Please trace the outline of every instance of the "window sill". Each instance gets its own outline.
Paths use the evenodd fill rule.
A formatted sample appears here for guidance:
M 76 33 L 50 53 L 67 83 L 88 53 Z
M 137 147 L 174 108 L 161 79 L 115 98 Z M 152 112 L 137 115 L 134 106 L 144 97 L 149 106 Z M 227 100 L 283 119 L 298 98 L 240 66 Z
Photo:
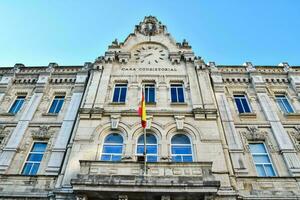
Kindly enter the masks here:
M 42 116 L 58 116 L 59 113 L 43 113 Z
M 187 103 L 185 102 L 171 102 L 171 105 L 187 105 Z
M 252 112 L 253 113 L 239 113 L 239 117 L 242 118 L 247 118 L 245 119 L 252 118 L 256 118 L 257 116 L 257 114 Z
M 300 118 L 300 113 L 284 113 L 283 115 L 288 119 L 295 119 L 299 120 Z
M 125 105 L 127 103 L 125 102 L 111 102 L 108 104 L 113 105 Z
M 14 116 L 18 113 L 14 113 L 4 112 L 5 113 L 0 113 L 0 116 Z

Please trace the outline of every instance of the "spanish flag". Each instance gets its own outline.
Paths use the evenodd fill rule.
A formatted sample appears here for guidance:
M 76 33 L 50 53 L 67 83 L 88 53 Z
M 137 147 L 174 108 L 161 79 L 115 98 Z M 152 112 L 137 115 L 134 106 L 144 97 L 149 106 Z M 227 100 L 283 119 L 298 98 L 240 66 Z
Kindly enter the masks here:
M 138 111 L 139 113 L 140 118 L 141 116 L 141 124 L 143 128 L 146 128 L 146 110 L 145 103 L 144 94 L 142 90 L 142 97 L 141 104 Z

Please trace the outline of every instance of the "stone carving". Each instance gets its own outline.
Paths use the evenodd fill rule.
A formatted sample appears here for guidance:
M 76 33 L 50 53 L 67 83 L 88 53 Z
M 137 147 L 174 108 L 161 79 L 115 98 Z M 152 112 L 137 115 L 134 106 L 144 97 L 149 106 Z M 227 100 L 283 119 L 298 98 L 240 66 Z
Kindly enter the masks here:
M 136 31 L 142 34 L 147 36 L 151 36 L 159 34 L 164 32 L 165 30 L 165 26 L 162 25 L 156 18 L 152 16 L 147 16 L 149 17 L 145 17 L 144 21 L 137 25 L 135 31 Z
M 8 136 L 10 131 L 9 130 L 5 130 L 6 126 L 2 125 L 0 125 L 0 149 L 1 149 L 3 148 L 6 141 L 8 137 L 6 136 Z
M 249 143 L 249 141 L 261 141 L 265 142 L 265 143 L 268 147 L 268 149 L 272 152 L 277 152 L 278 150 L 278 148 L 272 144 L 268 136 L 268 134 L 266 131 L 262 131 L 257 127 L 259 126 L 248 126 L 247 129 L 247 131 L 240 131 L 240 132 L 244 139 L 243 141 L 244 143 L 244 149 L 246 152 L 250 152 Z
M 119 115 L 111 115 L 111 129 L 117 129 L 118 127 L 121 116 Z
M 50 127 L 51 126 L 41 126 L 40 125 L 39 130 L 33 130 L 31 134 L 32 134 L 32 138 L 37 139 L 41 139 L 43 140 L 51 138 L 52 132 L 53 131 L 49 131 Z
M 300 126 L 298 125 L 294 127 L 295 130 L 287 132 L 290 134 L 290 135 L 294 143 L 295 148 L 299 153 L 300 151 Z
M 178 130 L 183 130 L 184 126 L 184 122 L 185 116 L 174 116 L 176 124 L 177 131 Z

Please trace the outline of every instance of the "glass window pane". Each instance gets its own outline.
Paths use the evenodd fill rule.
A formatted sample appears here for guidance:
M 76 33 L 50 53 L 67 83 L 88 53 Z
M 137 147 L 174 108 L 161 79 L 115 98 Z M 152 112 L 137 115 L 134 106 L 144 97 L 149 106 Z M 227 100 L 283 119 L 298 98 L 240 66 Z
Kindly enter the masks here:
M 266 176 L 266 174 L 264 170 L 263 165 L 256 165 L 256 169 L 258 174 L 258 176 Z
M 183 156 L 183 162 L 192 162 L 193 161 L 192 156 Z
M 289 113 L 293 113 L 293 109 L 290 104 L 288 100 L 285 98 L 283 100 L 284 105 L 285 103 L 286 112 Z
M 27 161 L 35 161 L 40 162 L 42 160 L 43 154 L 33 154 L 31 153 L 28 158 Z
M 102 155 L 101 158 L 102 161 L 110 161 L 111 157 L 111 155 Z
M 121 159 L 121 155 L 112 155 L 112 161 L 120 161 Z
M 236 98 L 235 100 L 239 113 L 244 113 L 244 110 L 242 105 L 240 99 Z
M 29 175 L 32 165 L 32 163 L 26 163 L 23 169 L 23 170 L 22 174 L 25 175 Z
M 191 147 L 189 146 L 177 146 L 173 145 L 172 148 L 172 154 L 192 154 Z
M 146 143 L 149 144 L 156 144 L 157 142 L 156 137 L 152 134 L 146 134 Z M 143 134 L 139 137 L 138 142 L 138 144 L 144 144 L 144 134 Z
M 122 153 L 122 145 L 112 145 L 114 146 L 110 145 L 104 145 L 103 149 L 103 153 L 113 153 L 118 154 Z
M 118 102 L 119 100 L 120 88 L 116 87 L 115 87 L 113 99 L 113 102 Z
M 173 137 L 171 141 L 172 144 L 190 144 L 190 140 L 189 139 L 186 135 L 182 134 L 178 134 L 174 136 Z
M 9 111 L 9 113 L 11 113 L 16 114 L 21 108 L 25 100 L 25 96 L 19 96 L 14 102 Z
M 59 99 L 58 104 L 56 108 L 55 113 L 59 113 L 62 107 L 64 100 L 60 100 Z
M 270 161 L 268 157 L 268 155 L 253 155 L 254 162 L 257 163 L 270 163 Z
M 121 91 L 121 93 L 119 102 L 125 102 L 126 98 L 126 96 L 127 88 L 122 88 Z
M 147 156 L 147 162 L 157 162 L 157 156 Z
M 178 94 L 178 102 L 184 102 L 184 95 L 183 88 L 181 87 L 179 88 L 177 88 Z
M 109 134 L 105 139 L 105 143 L 123 143 L 123 138 L 120 134 L 114 133 L 113 134 Z
M 177 102 L 177 95 L 176 88 L 172 87 L 171 90 L 171 101 L 173 102 Z
M 148 145 L 147 144 L 146 149 L 147 154 L 157 154 L 157 146 L 155 145 Z
M 40 164 L 38 163 L 34 163 L 31 170 L 30 175 L 34 175 L 37 174 L 39 167 Z
M 155 89 L 156 88 L 152 87 L 148 89 L 150 90 L 149 91 L 148 102 L 155 102 Z
M 182 162 L 182 157 L 180 156 L 172 156 L 172 162 Z
M 144 146 L 142 145 L 138 145 L 137 148 L 137 154 L 143 154 L 144 152 Z
M 44 152 L 46 148 L 47 144 L 45 143 L 34 143 L 33 147 L 32 152 Z
M 266 176 L 275 176 L 275 172 L 271 164 L 267 164 L 265 165 L 264 165 L 266 173 Z
M 49 113 L 54 113 L 55 111 L 55 109 L 57 105 L 58 101 L 57 100 L 53 100 L 52 104 L 49 110 Z
M 251 112 L 250 109 L 248 102 L 246 99 L 246 97 L 241 100 L 244 108 L 244 112 L 249 113 Z
M 256 144 L 249 144 L 250 150 L 252 154 L 255 153 L 267 153 L 263 143 L 258 143 Z

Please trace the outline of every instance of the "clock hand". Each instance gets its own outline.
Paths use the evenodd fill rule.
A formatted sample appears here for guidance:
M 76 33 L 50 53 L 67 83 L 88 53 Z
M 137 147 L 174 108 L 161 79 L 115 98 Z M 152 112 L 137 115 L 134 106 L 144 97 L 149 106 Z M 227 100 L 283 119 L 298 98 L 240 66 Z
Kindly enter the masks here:
M 145 58 L 149 56 L 153 54 L 151 53 L 148 54 L 143 57 Z

